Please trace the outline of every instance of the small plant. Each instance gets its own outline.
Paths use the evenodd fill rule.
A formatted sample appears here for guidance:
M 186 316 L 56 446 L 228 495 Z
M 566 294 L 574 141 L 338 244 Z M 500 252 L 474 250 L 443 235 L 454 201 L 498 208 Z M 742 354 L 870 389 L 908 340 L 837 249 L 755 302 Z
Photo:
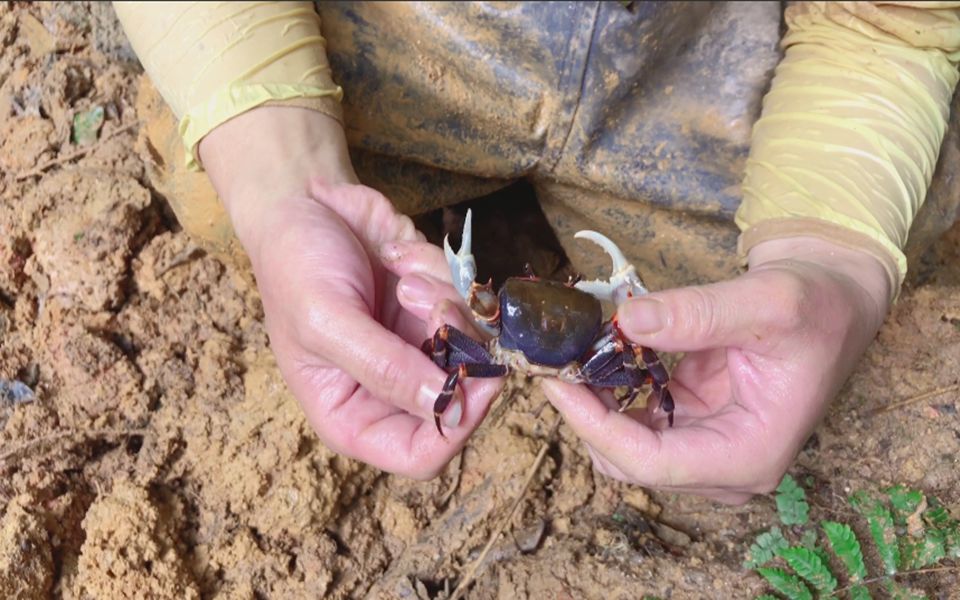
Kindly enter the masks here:
M 105 112 L 103 106 L 96 106 L 88 111 L 76 113 L 73 118 L 72 137 L 73 143 L 82 146 L 88 146 L 97 141 L 102 126 L 104 122 Z
M 919 491 L 897 486 L 885 490 L 883 496 L 860 491 L 848 498 L 851 506 L 865 519 L 873 546 L 883 568 L 883 574 L 870 578 L 864 557 L 864 546 L 849 524 L 830 521 L 811 524 L 805 491 L 790 475 L 786 475 L 776 491 L 776 502 L 780 520 L 785 529 L 775 526 L 760 534 L 749 549 L 743 566 L 757 571 L 776 592 L 791 600 L 812 600 L 816 598 L 848 598 L 852 600 L 871 600 L 870 586 L 881 587 L 891 598 L 907 600 L 923 598 L 898 584 L 897 577 L 929 571 L 931 566 L 943 560 L 960 558 L 960 523 L 934 498 L 929 498 Z M 781 596 L 764 594 L 757 600 L 775 600 Z

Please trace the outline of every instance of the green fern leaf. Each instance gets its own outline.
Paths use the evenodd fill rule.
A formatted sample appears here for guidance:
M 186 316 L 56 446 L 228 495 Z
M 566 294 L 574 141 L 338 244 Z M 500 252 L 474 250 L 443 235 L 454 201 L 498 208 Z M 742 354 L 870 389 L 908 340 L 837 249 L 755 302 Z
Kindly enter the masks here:
M 770 594 L 763 594 L 759 596 L 754 600 L 779 600 L 777 597 Z
M 872 600 L 872 597 L 868 590 L 865 586 L 859 585 L 855 585 L 849 589 L 849 600 Z
M 790 600 L 813 600 L 813 596 L 809 589 L 799 578 L 777 568 L 758 568 L 757 572 L 765 579 L 779 592 L 784 595 Z
M 804 491 L 788 473 L 781 482 L 776 491 L 776 502 L 781 522 L 786 525 L 802 525 L 808 522 L 809 507 L 806 500 Z
M 845 524 L 835 522 L 825 521 L 822 525 L 828 539 L 833 550 L 846 567 L 852 583 L 859 583 L 867 577 L 867 573 L 862 551 L 859 541 L 851 528 Z
M 936 528 L 945 528 L 954 523 L 954 519 L 952 519 L 950 514 L 936 499 L 929 498 L 930 508 L 924 512 L 923 517 L 924 521 L 930 526 Z
M 928 498 L 930 508 L 923 513 L 923 520 L 928 526 L 933 528 L 942 532 L 944 537 L 944 543 L 946 555 L 952 558 L 960 558 L 960 521 L 954 519 L 946 509 L 934 498 Z
M 945 536 L 941 530 L 931 529 L 926 531 L 923 539 L 916 541 L 908 537 L 900 538 L 900 566 L 902 570 L 918 569 L 926 567 L 940 561 L 946 557 Z
M 850 499 L 852 506 L 866 518 L 870 527 L 871 535 L 876 545 L 887 575 L 896 575 L 900 559 L 900 555 L 893 518 L 886 506 L 878 500 L 872 497 L 868 493 L 860 491 L 854 494 Z
M 759 535 L 756 540 L 750 547 L 746 558 L 743 564 L 744 568 L 753 569 L 764 564 L 773 559 L 780 550 L 789 547 L 789 543 L 783 535 L 780 527 L 772 527 L 770 530 Z
M 830 561 L 830 556 L 824 548 L 818 545 L 818 538 L 816 530 L 812 529 L 805 529 L 801 536 L 800 545 L 815 553 L 825 565 L 829 565 Z
M 954 524 L 953 526 L 944 530 L 945 540 L 945 550 L 948 556 L 952 558 L 960 558 L 960 526 Z
M 908 517 L 914 514 L 924 499 L 923 495 L 920 491 L 908 489 L 902 485 L 898 485 L 885 490 L 890 499 L 893 510 L 894 523 L 899 526 L 905 526 Z
M 819 555 L 807 548 L 801 547 L 792 547 L 780 551 L 779 554 L 794 570 L 799 575 L 813 586 L 818 593 L 828 594 L 837 588 L 837 580 L 830 571 L 828 563 L 824 563 Z

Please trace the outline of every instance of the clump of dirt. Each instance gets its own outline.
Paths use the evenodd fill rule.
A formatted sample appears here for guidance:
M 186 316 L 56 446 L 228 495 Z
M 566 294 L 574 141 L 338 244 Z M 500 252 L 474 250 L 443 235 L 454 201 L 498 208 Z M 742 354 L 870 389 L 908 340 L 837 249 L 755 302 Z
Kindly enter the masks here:
M 90 506 L 82 523 L 86 536 L 77 565 L 77 574 L 71 590 L 64 590 L 64 597 L 113 597 L 174 598 L 199 599 L 198 589 L 182 559 L 175 535 L 174 521 L 151 500 L 147 490 L 128 481 L 118 481 L 110 493 L 99 498 Z M 180 506 L 166 507 L 174 514 Z
M 0 592 L 5 598 L 32 599 L 48 598 L 53 588 L 54 576 L 54 567 L 50 541 L 41 519 L 31 512 L 32 499 L 27 494 L 8 501 L 0 526 Z
M 119 306 L 125 298 L 124 282 L 131 256 L 151 233 L 157 215 L 147 213 L 151 200 L 149 191 L 132 178 L 109 171 L 86 172 L 76 169 L 62 170 L 46 178 L 24 199 L 26 223 L 32 234 L 32 259 L 25 264 L 25 273 L 33 278 L 39 292 L 45 299 L 60 296 L 79 303 L 88 311 L 106 310 Z
M 634 598 L 647 594 L 665 598 L 744 597 L 764 590 L 761 580 L 739 566 L 750 540 L 776 520 L 773 503 L 765 497 L 741 507 L 718 506 L 698 498 L 646 492 L 596 475 L 582 445 L 564 425 L 551 437 L 555 414 L 530 382 L 514 379 L 462 454 L 435 480 L 423 483 L 390 476 L 335 454 L 319 443 L 282 381 L 270 354 L 259 297 L 244 269 L 210 255 L 179 229 L 134 149 L 138 117 L 133 99 L 140 73 L 122 54 L 108 4 L 0 4 L 0 379 L 25 383 L 34 399 L 0 409 L 0 597 L 96 597 L 447 598 L 510 511 L 543 444 L 547 456 L 470 588 L 470 597 Z M 954 506 L 960 501 L 956 458 L 960 453 L 956 390 L 906 404 L 895 404 L 927 390 L 950 389 L 960 371 L 960 226 L 956 227 L 931 251 L 828 417 L 798 459 L 796 470 L 815 481 L 811 497 L 817 509 L 846 518 L 845 496 L 850 490 L 902 482 L 922 488 Z M 551 236 L 532 235 L 542 214 L 499 206 L 476 211 L 476 230 L 506 232 L 504 240 L 485 250 L 498 277 L 519 271 L 524 254 L 540 273 L 563 277 L 566 262 Z M 98 142 L 81 149 L 70 140 L 73 116 L 103 106 L 105 118 Z M 420 220 L 438 232 L 459 227 L 460 208 Z M 952 589 L 957 575 L 939 574 L 917 582 L 930 593 Z
M 9 172 L 20 172 L 25 171 L 53 157 L 56 145 L 55 126 L 49 120 L 36 116 L 27 115 L 20 120 L 6 120 L 0 129 L 0 169 Z

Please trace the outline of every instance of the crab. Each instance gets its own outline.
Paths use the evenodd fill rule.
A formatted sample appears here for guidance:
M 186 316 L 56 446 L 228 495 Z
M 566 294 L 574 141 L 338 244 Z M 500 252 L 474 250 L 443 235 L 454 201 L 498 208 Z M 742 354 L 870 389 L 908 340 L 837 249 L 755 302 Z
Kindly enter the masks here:
M 662 410 L 667 414 L 669 426 L 673 425 L 674 402 L 668 387 L 669 375 L 654 350 L 629 342 L 619 328 L 616 316 L 604 320 L 602 301 L 618 306 L 628 298 L 649 293 L 636 271 L 613 241 L 596 231 L 579 231 L 574 237 L 593 241 L 612 257 L 613 271 L 609 281 L 572 279 L 565 283 L 539 279 L 528 266 L 526 275 L 508 278 L 498 292 L 494 292 L 490 281 L 483 285 L 476 282 L 476 262 L 471 252 L 472 232 L 472 211 L 467 211 L 460 250 L 454 253 L 446 237 L 443 244 L 454 286 L 467 303 L 479 328 L 492 336 L 486 343 L 480 343 L 449 324 L 443 325 L 423 343 L 422 350 L 449 375 L 433 407 L 437 430 L 444 436 L 440 418 L 452 400 L 458 383 L 469 377 L 490 378 L 503 376 L 514 370 L 533 376 L 554 377 L 564 381 L 606 388 L 625 387 L 626 391 L 617 401 L 621 412 L 629 408 L 645 384 L 650 384 Z

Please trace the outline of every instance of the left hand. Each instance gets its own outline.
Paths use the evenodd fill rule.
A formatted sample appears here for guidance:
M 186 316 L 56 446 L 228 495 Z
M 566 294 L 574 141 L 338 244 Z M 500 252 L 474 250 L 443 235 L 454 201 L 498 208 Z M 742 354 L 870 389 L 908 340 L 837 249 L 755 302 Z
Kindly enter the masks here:
M 665 352 L 687 352 L 671 374 L 670 388 L 676 404 L 676 425 L 670 429 L 653 396 L 645 408 L 620 413 L 585 386 L 544 379 L 543 390 L 574 431 L 584 440 L 598 470 L 612 477 L 658 490 L 698 494 L 729 503 L 743 503 L 753 495 L 774 489 L 876 333 L 889 307 L 889 284 L 884 269 L 873 256 L 814 238 L 793 238 L 760 243 L 750 252 L 750 272 L 730 281 L 653 293 L 624 303 L 618 311 L 622 331 L 631 341 Z
M 420 351 L 420 344 L 446 322 L 470 333 L 470 324 L 459 311 L 460 298 L 450 282 L 450 273 L 441 249 L 425 242 L 408 217 L 399 214 L 385 196 L 356 182 L 341 124 L 322 113 L 294 107 L 257 107 L 222 124 L 205 137 L 200 148 L 203 161 L 253 267 L 264 308 L 270 344 L 280 370 L 320 439 L 333 450 L 390 472 L 420 479 L 434 478 L 459 451 L 482 420 L 502 380 L 468 381 L 458 390 L 466 397 L 449 405 L 443 416 L 448 437 L 442 437 L 434 424 L 434 405 L 448 375 Z

